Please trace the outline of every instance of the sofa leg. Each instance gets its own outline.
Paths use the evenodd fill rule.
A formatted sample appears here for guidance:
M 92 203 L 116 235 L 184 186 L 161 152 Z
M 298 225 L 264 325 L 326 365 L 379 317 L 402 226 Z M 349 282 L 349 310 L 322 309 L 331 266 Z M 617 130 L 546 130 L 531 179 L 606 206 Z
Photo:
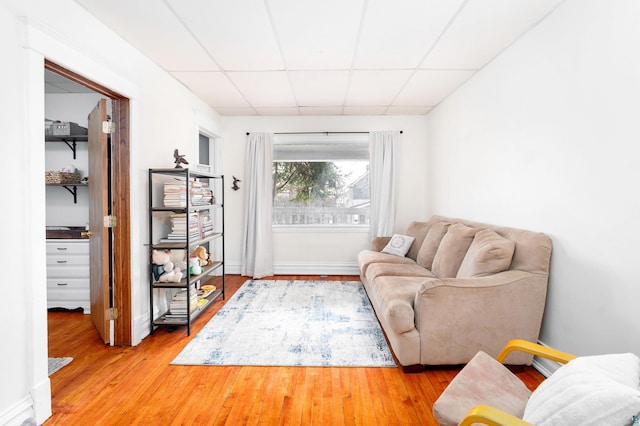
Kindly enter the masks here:
M 422 372 L 425 368 L 424 365 L 420 364 L 413 364 L 415 365 L 403 366 L 402 365 L 402 369 L 404 373 L 409 374 L 413 374 Z

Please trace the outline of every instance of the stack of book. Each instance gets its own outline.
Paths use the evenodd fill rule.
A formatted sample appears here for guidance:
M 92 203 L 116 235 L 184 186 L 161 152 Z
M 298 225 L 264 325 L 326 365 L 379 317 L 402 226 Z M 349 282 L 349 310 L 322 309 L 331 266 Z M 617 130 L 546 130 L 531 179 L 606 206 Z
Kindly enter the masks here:
M 198 212 L 191 212 L 189 213 L 177 213 L 171 214 L 170 221 L 171 219 L 171 231 L 166 238 L 161 239 L 159 242 L 166 243 L 186 241 L 188 234 L 190 240 L 194 241 L 200 238 L 200 230 Z
M 186 198 L 186 189 L 185 185 L 180 183 L 166 182 L 164 185 L 164 206 L 174 208 L 185 208 L 187 203 Z
M 204 211 L 199 213 L 198 218 L 199 232 L 202 239 L 214 234 L 214 222 L 209 211 Z
M 187 290 L 182 290 L 174 295 L 170 304 L 169 311 L 165 316 L 166 319 L 186 319 L 188 314 L 192 313 L 199 308 L 198 304 L 199 302 L 196 289 L 191 287 L 189 294 L 190 300 L 190 308 L 188 312 L 187 307 Z
M 208 182 L 194 180 L 190 182 L 190 196 L 191 204 L 195 206 L 206 205 L 212 204 L 213 194 L 212 196 L 212 191 L 209 187 Z

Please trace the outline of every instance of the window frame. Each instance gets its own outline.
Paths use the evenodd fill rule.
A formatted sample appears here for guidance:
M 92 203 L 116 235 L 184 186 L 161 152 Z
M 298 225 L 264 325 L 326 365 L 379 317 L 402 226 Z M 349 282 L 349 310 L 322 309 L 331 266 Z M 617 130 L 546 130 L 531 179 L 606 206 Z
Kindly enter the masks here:
M 369 146 L 368 133 L 338 133 L 324 132 L 326 133 L 294 133 L 274 134 L 274 156 L 272 163 L 286 161 L 276 159 L 276 145 L 283 145 L 292 144 L 301 145 L 308 144 L 313 145 L 324 144 L 328 145 L 347 144 L 362 144 L 362 148 L 366 149 L 366 161 L 368 167 L 369 161 L 369 156 L 368 152 Z M 315 233 L 341 233 L 345 232 L 360 233 L 368 233 L 370 228 L 370 224 L 299 224 L 295 225 L 291 224 L 276 224 L 272 223 L 272 231 L 278 233 L 290 233 L 294 232 Z M 349 161 L 349 158 L 345 159 L 340 158 L 325 161 Z

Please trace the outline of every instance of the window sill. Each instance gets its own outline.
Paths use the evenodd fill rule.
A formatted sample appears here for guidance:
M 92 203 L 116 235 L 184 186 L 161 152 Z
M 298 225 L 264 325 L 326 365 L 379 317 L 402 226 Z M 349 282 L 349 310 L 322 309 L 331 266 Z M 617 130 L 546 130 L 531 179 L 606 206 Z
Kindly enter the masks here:
M 272 225 L 272 229 L 274 233 L 369 233 L 370 227 L 367 225 L 358 226 L 340 225 Z

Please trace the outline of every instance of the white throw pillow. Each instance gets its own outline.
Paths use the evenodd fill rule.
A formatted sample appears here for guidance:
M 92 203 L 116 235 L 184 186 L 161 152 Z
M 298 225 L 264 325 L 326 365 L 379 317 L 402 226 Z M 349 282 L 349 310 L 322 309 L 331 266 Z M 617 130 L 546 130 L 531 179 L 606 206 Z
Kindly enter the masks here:
M 631 425 L 633 416 L 640 414 L 640 358 L 633 353 L 579 357 L 559 368 L 552 376 L 544 381 L 532 394 L 526 406 L 523 419 L 537 426 L 568 425 L 592 425 L 596 426 L 619 425 Z
M 382 252 L 402 257 L 406 255 L 415 239 L 414 237 L 406 236 L 407 235 L 394 234 L 388 243 L 383 249 Z

